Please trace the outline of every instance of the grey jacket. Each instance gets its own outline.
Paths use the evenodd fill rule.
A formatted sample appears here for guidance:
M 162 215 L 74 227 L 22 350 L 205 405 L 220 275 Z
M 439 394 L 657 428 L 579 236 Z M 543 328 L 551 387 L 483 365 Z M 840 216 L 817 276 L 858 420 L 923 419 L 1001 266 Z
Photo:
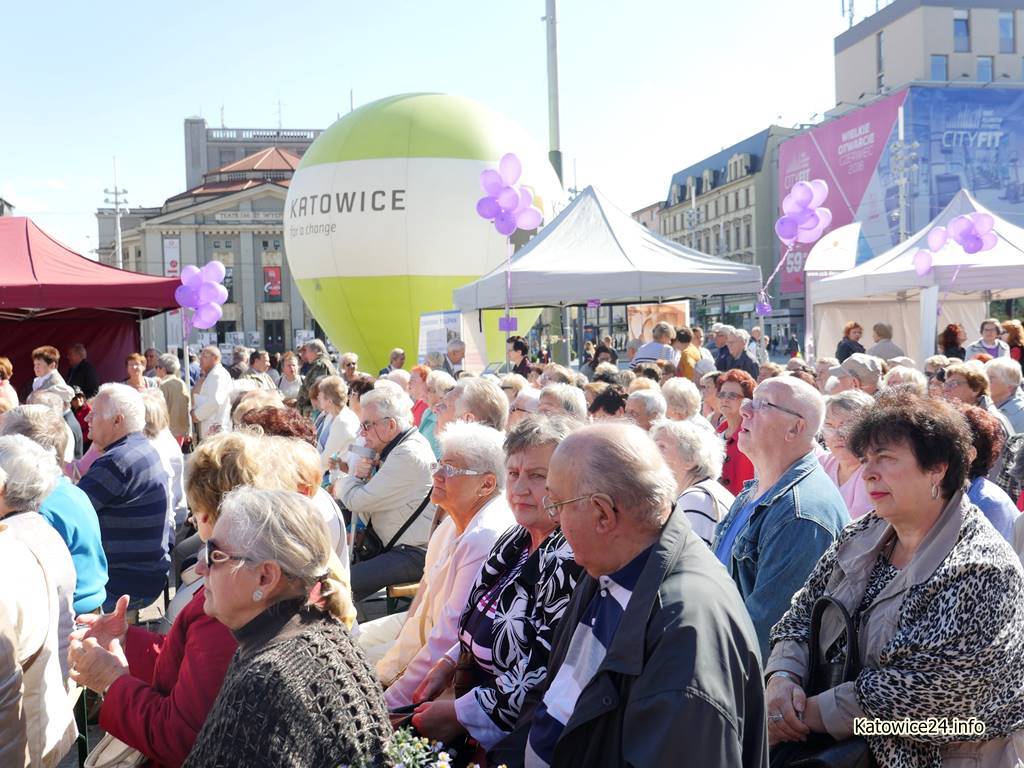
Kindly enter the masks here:
M 970 344 L 965 348 L 965 360 L 970 360 L 979 355 L 987 352 L 983 344 L 983 340 L 980 338 Z M 995 357 L 1009 356 L 1010 352 L 1009 347 L 1005 341 L 997 338 L 995 343 L 997 350 Z
M 681 511 L 674 509 L 642 572 L 605 659 L 588 685 L 584 688 L 554 750 L 552 768 L 620 766 L 680 768 L 714 766 L 768 768 L 763 685 L 757 637 L 736 588 Z M 554 636 L 547 679 L 528 694 L 515 730 L 487 755 L 490 765 L 522 766 L 534 711 L 563 662 L 580 617 L 599 588 L 598 581 L 589 576 L 580 581 Z

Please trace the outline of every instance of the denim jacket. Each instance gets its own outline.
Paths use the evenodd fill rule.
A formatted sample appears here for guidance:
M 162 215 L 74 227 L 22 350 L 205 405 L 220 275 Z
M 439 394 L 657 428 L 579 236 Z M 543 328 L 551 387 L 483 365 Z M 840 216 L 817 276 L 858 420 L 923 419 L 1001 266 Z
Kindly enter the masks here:
M 846 506 L 836 486 L 822 469 L 813 452 L 809 452 L 790 466 L 758 503 L 735 540 L 728 570 L 738 587 L 757 632 L 763 658 L 768 658 L 769 631 L 788 609 L 793 595 L 801 588 L 820 557 L 833 542 L 850 519 Z M 717 550 L 721 538 L 748 501 L 760 494 L 756 479 L 747 482 L 726 516 L 717 526 L 713 550 Z

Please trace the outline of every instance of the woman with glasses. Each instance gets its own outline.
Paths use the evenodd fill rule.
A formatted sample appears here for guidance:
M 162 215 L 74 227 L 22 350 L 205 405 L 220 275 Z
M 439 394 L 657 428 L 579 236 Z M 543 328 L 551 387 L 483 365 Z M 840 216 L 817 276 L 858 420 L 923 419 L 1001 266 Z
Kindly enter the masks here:
M 978 406 L 989 412 L 1000 424 L 1004 441 L 1015 432 L 1008 420 L 994 404 L 990 395 L 990 383 L 983 367 L 977 362 L 953 364 L 944 370 L 944 397 L 948 400 Z
M 224 496 L 218 519 L 201 555 L 200 571 L 206 578 L 205 612 L 228 628 L 239 645 L 214 704 L 184 766 L 244 765 L 271 768 L 294 766 L 382 765 L 391 731 L 379 682 L 344 624 L 352 608 L 343 585 L 332 576 L 329 565 L 332 552 L 327 529 L 310 499 L 294 492 L 258 490 L 241 487 Z
M 446 515 L 430 539 L 419 590 L 395 642 L 376 666 L 378 676 L 387 688 L 385 696 L 389 709 L 400 709 L 414 704 L 413 694 L 431 669 L 459 640 L 459 621 L 480 568 L 500 535 L 513 525 L 514 517 L 504 496 L 505 472 L 502 433 L 481 424 L 455 421 L 441 434 L 442 458 L 433 468 L 431 501 Z M 361 632 L 371 635 L 375 621 L 361 627 Z
M 507 499 L 517 523 L 499 538 L 478 574 L 459 621 L 459 640 L 437 664 L 412 695 L 417 706 L 412 722 L 420 734 L 449 743 L 466 733 L 487 751 L 513 730 L 526 695 L 545 678 L 549 651 L 555 629 L 583 572 L 559 527 L 559 505 L 552 505 L 545 495 L 548 464 L 559 443 L 582 424 L 577 420 L 562 416 L 530 416 L 509 431 L 504 443 Z M 454 683 L 453 697 L 438 697 Z M 456 680 L 457 667 L 465 673 Z
M 736 496 L 746 482 L 754 478 L 754 468 L 749 458 L 738 449 L 738 434 L 742 421 L 741 407 L 744 401 L 752 398 L 756 383 L 750 374 L 738 369 L 732 369 L 719 376 L 715 382 L 719 407 L 723 420 L 717 430 L 725 442 L 726 454 L 719 482 L 724 488 Z
M 944 391 L 943 385 L 945 380 L 945 368 L 955 361 L 944 355 L 934 355 L 925 359 L 924 373 L 928 386 L 928 396 L 934 398 L 939 398 L 943 397 Z
M 826 411 L 822 432 L 827 452 L 819 455 L 818 459 L 829 478 L 835 483 L 848 509 L 851 519 L 855 519 L 869 512 L 874 506 L 863 482 L 863 466 L 859 458 L 849 450 L 846 444 L 846 437 L 856 420 L 875 405 L 875 399 L 861 390 L 849 390 L 826 398 Z

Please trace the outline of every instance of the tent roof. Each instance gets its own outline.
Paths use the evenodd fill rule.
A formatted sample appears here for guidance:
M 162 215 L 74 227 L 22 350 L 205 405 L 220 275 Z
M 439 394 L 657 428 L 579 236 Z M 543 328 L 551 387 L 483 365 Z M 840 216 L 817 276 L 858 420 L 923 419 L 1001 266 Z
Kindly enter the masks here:
M 819 281 L 811 286 L 811 297 L 814 304 L 852 300 L 875 301 L 915 295 L 922 290 L 935 286 L 941 291 L 956 294 L 974 294 L 990 290 L 994 299 L 1006 299 L 1024 296 L 1024 229 L 1011 224 L 982 206 L 965 190 L 961 190 L 938 216 L 924 228 L 907 240 L 874 258 L 842 273 Z M 962 248 L 951 241 L 939 252 L 934 255 L 932 272 L 923 277 L 917 276 L 913 259 L 920 248 L 926 248 L 927 235 L 934 226 L 947 226 L 954 217 L 974 212 L 983 212 L 993 215 L 998 242 L 993 249 L 968 256 Z
M 26 217 L 0 217 L 0 315 L 0 319 L 26 319 L 32 317 L 94 317 L 111 310 L 146 317 L 178 306 L 173 295 L 179 280 L 121 270 L 92 261 L 72 251 L 52 238 Z
M 599 299 L 604 303 L 643 303 L 722 293 L 755 293 L 761 288 L 761 272 L 758 266 L 742 264 L 696 252 L 657 235 L 608 202 L 607 198 L 592 186 L 585 189 L 575 200 L 512 258 L 511 302 L 514 307 L 530 307 L 584 304 L 590 299 Z M 463 311 L 503 308 L 506 300 L 506 272 L 504 263 L 478 280 L 454 291 L 454 305 Z

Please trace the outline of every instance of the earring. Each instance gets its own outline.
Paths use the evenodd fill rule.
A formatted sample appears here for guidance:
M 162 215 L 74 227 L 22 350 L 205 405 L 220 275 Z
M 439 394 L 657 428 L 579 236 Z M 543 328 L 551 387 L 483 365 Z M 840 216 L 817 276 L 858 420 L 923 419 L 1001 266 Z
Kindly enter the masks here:
M 938 499 L 939 495 L 939 486 L 936 482 L 931 487 L 931 498 L 934 500 Z
M 258 602 L 262 600 L 264 595 L 263 591 L 260 589 L 255 589 L 252 595 L 253 602 Z

